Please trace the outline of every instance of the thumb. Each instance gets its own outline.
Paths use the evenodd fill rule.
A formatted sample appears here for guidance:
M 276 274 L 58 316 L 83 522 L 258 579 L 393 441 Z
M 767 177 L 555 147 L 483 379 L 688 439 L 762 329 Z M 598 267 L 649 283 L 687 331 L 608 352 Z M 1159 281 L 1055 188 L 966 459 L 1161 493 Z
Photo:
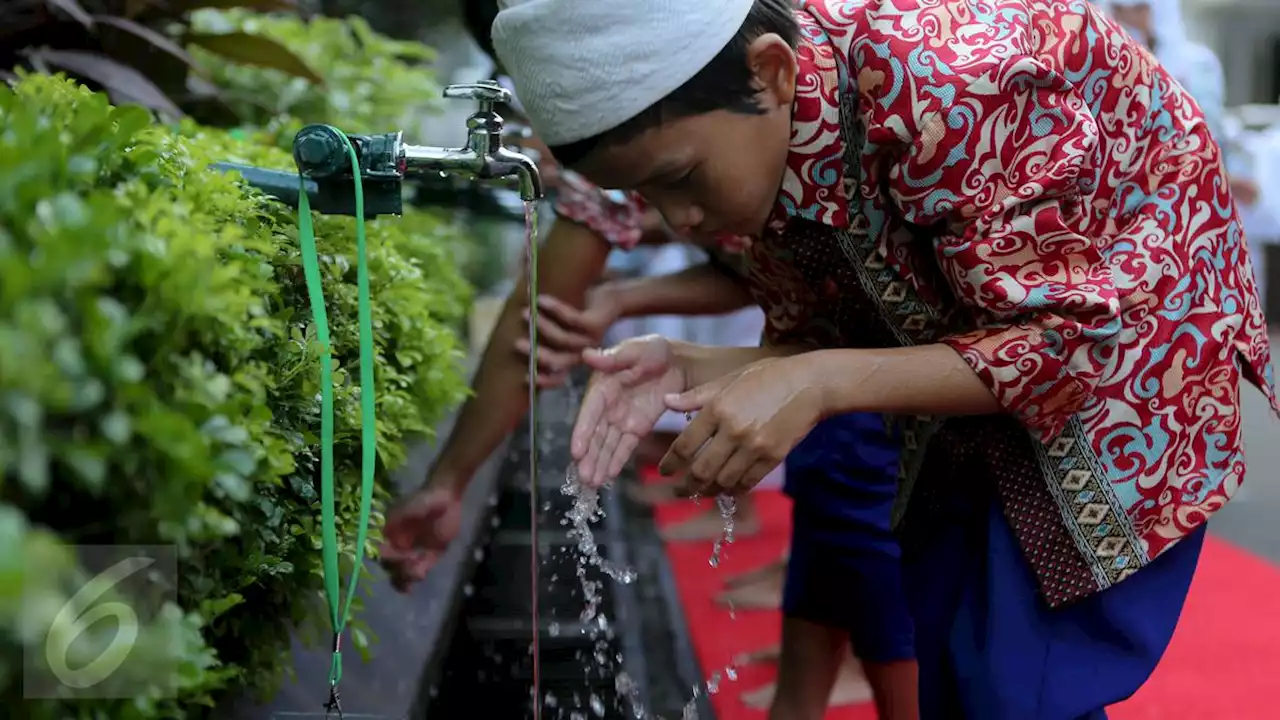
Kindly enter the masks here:
M 629 345 L 623 345 L 608 349 L 603 349 L 596 348 L 584 350 L 582 356 L 583 362 L 593 369 L 601 372 L 612 373 L 621 371 L 635 365 L 638 361 L 640 348 Z
M 693 412 L 701 409 L 714 398 L 720 389 L 719 382 L 707 383 L 679 394 L 669 394 L 664 397 L 664 401 L 668 409 L 679 412 Z

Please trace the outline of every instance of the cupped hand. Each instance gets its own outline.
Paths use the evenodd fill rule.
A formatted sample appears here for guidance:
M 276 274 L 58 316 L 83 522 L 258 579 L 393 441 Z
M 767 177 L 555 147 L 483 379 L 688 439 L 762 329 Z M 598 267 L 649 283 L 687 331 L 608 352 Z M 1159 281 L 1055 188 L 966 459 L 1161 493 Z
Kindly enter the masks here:
M 606 331 L 619 317 L 619 308 L 606 289 L 594 289 L 587 294 L 583 310 L 548 295 L 539 296 L 537 321 L 538 341 L 538 387 L 544 388 L 562 385 L 572 368 L 582 362 L 583 352 L 598 346 Z M 528 331 L 530 314 L 527 307 L 524 312 L 527 334 L 516 341 L 516 351 L 527 357 L 531 351 Z
M 660 336 L 652 335 L 628 340 L 606 351 L 588 350 L 583 355 L 584 361 L 595 370 L 586 391 L 572 435 L 571 453 L 578 466 L 580 480 L 591 487 L 598 487 L 617 477 L 643 437 L 651 432 L 658 419 L 667 409 L 664 397 L 686 389 L 685 373 L 676 360 L 670 343 Z
M 762 360 L 735 375 L 726 376 L 683 393 L 667 396 L 664 403 L 670 410 L 697 414 L 673 444 L 658 466 L 664 475 L 684 476 L 686 494 L 696 495 L 739 494 L 750 490 L 783 461 L 789 452 L 812 430 L 823 414 L 822 391 L 807 375 L 800 357 Z
M 391 578 L 393 586 L 400 592 L 407 592 L 413 583 L 423 580 L 459 532 L 461 513 L 460 497 L 454 489 L 428 486 L 420 489 L 401 500 L 388 512 L 383 531 L 384 541 L 380 551 L 380 562 Z

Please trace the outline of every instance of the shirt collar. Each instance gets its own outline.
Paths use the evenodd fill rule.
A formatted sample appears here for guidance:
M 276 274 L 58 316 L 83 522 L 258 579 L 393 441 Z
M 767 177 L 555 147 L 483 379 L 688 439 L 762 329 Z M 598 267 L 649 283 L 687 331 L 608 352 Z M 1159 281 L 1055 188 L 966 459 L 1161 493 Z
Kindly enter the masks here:
M 798 70 L 796 92 L 792 114 L 790 150 L 778 196 L 768 222 L 769 230 L 780 231 L 794 218 L 815 221 L 831 227 L 844 228 L 849 226 L 849 205 L 844 182 L 844 142 L 841 129 L 839 68 L 836 48 L 824 29 L 805 11 L 797 11 L 796 15 L 801 31 L 797 50 Z

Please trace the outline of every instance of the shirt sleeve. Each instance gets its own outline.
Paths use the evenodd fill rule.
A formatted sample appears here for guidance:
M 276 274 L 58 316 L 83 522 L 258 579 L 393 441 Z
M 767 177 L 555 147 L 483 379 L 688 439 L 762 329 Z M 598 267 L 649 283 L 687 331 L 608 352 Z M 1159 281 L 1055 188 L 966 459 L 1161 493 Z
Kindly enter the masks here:
M 588 227 L 614 246 L 626 250 L 636 247 L 642 237 L 644 208 L 635 195 L 603 190 L 572 171 L 561 170 L 554 208 L 558 217 Z
M 968 75 L 945 104 L 917 104 L 914 138 L 888 169 L 888 195 L 907 223 L 930 228 L 937 265 L 974 330 L 941 339 L 963 357 L 1003 406 L 1043 441 L 1054 439 L 1092 393 L 1112 361 L 1120 325 L 1119 304 L 1111 272 L 1095 239 L 1080 234 L 1082 170 L 1097 163 L 1098 127 L 1084 102 L 1065 79 L 1033 57 L 1015 56 L 993 63 L 989 69 Z

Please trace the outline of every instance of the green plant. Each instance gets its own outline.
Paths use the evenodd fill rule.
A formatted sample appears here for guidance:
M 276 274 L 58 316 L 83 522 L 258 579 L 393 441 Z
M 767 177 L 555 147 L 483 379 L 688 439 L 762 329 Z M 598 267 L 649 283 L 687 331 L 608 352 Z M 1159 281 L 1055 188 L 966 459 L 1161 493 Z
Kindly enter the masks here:
M 292 627 L 322 624 L 317 495 L 318 371 L 292 212 L 247 188 L 238 178 L 205 169 L 216 159 L 288 168 L 288 155 L 186 122 L 175 129 L 156 125 L 141 107 L 112 107 L 107 99 L 61 77 L 24 75 L 13 89 L 0 88 L 0 552 L 0 707 L 17 707 L 23 659 L 36 658 L 51 617 L 79 580 L 73 544 L 166 544 L 179 553 L 177 603 L 139 635 L 139 664 L 146 674 L 127 701 L 23 705 L 31 718 L 201 718 L 228 689 L 270 689 L 279 678 Z M 425 215 L 408 221 L 380 220 L 369 225 L 378 394 L 379 504 L 387 500 L 386 472 L 404 461 L 404 439 L 425 433 L 465 392 L 456 333 L 468 292 L 451 261 L 449 228 Z M 358 496 L 358 358 L 352 224 L 348 219 L 316 218 L 335 355 L 338 511 L 349 544 Z M 357 647 L 369 643 L 359 626 L 352 635 Z
M 43 72 L 64 71 L 109 93 L 115 101 L 139 103 L 173 119 L 191 111 L 207 122 L 234 124 L 238 121 L 222 101 L 220 90 L 183 46 L 203 47 L 206 55 L 231 57 L 237 62 L 269 67 L 312 83 L 323 84 L 323 78 L 305 62 L 278 43 L 267 38 L 231 32 L 218 34 L 191 32 L 186 25 L 187 15 L 201 8 L 243 7 L 261 11 L 295 11 L 297 0 L 7 0 L 0 4 L 0 74 L 13 76 L 4 69 L 18 66 Z
M 267 40 L 284 46 L 325 78 L 324 86 L 272 67 L 246 65 L 226 56 L 217 56 L 200 47 L 190 47 L 191 53 L 209 73 L 214 83 L 224 89 L 228 104 L 247 125 L 274 129 L 278 143 L 285 147 L 302 123 L 333 122 L 352 133 L 378 133 L 415 126 L 422 115 L 438 108 L 439 85 L 428 65 L 435 52 L 420 43 L 394 40 L 374 32 L 362 18 L 354 16 L 345 19 L 317 18 L 306 20 L 285 14 L 267 15 L 236 9 L 199 11 L 191 16 L 192 26 L 204 36 L 224 36 L 230 34 Z

